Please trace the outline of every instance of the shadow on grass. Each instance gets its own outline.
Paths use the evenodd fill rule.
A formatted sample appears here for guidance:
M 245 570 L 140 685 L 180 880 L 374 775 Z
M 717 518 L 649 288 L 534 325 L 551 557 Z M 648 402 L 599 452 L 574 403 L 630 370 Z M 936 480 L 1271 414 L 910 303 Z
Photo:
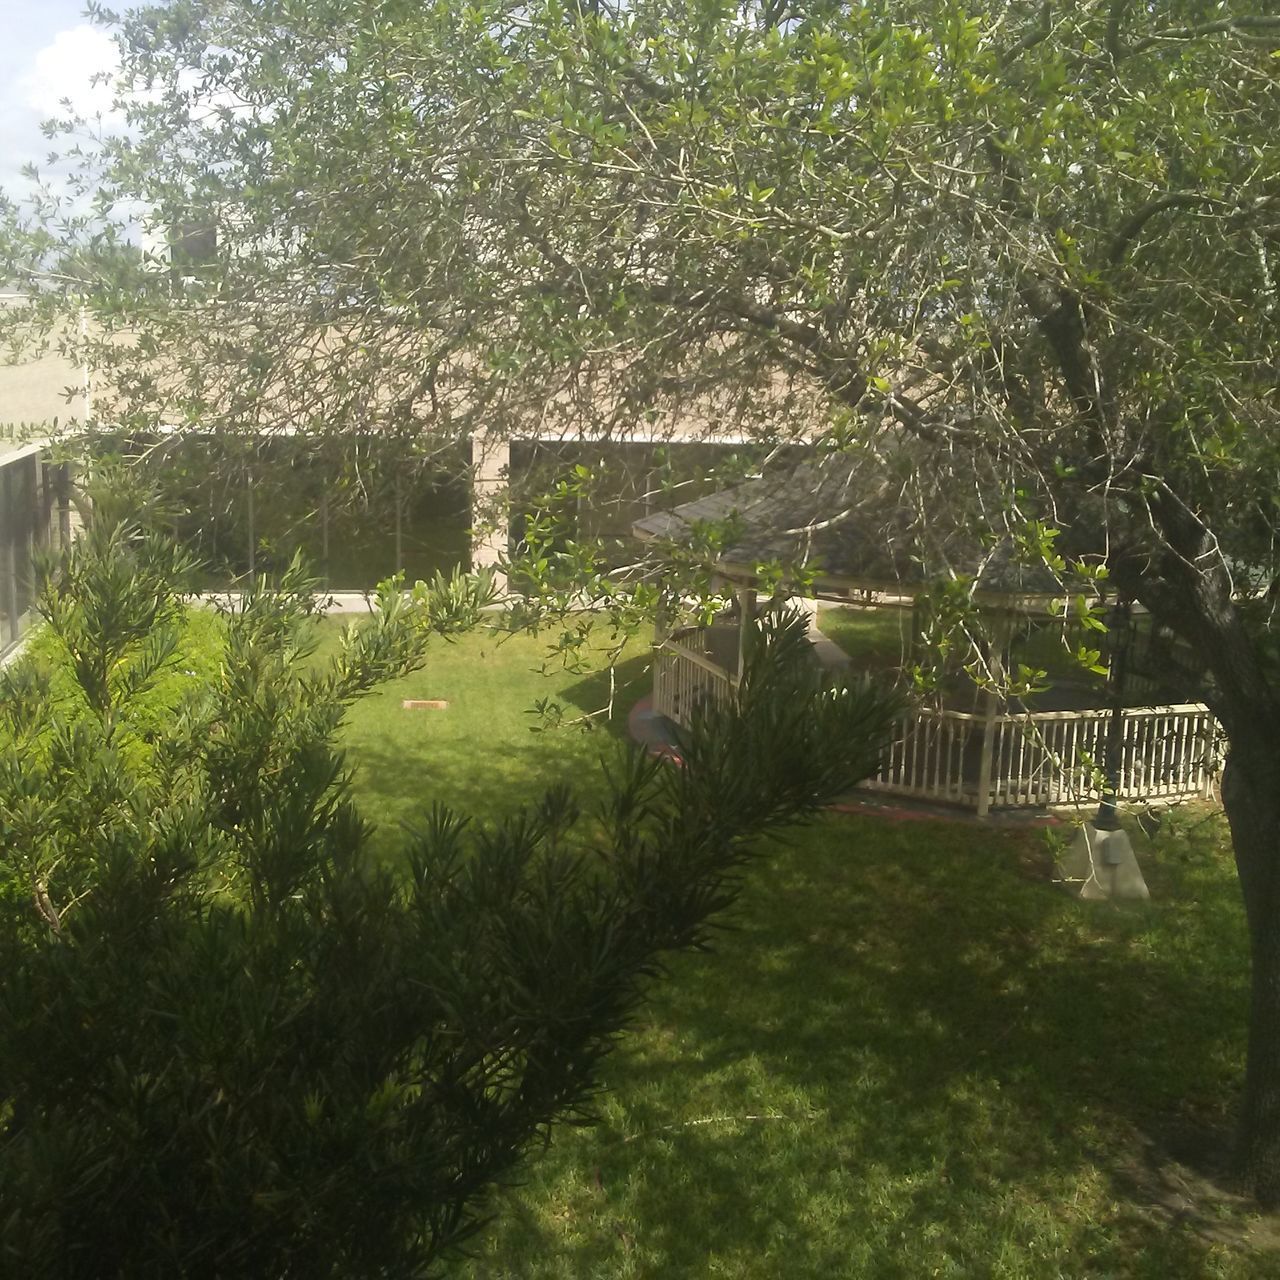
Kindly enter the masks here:
M 599 725 L 615 736 L 627 739 L 627 716 L 637 701 L 650 695 L 652 690 L 651 661 L 646 653 L 618 663 L 612 675 L 606 670 L 592 672 L 565 686 L 561 695 L 564 701 L 585 715 L 598 716 Z M 599 716 L 602 709 L 610 706 L 612 701 L 612 715 L 607 719 Z
M 820 824 L 761 862 L 715 956 L 682 958 L 613 1064 L 601 1128 L 560 1138 L 470 1274 L 477 1276 L 1046 1276 L 1091 1274 L 1144 1277 L 1275 1274 L 1275 1266 L 1224 1248 L 1189 1219 L 1177 1224 L 1116 1194 L 1148 1131 L 1185 1112 L 1222 1114 L 1230 1102 L 1243 1051 L 1245 953 L 1231 885 L 1198 865 L 1178 868 L 1185 899 L 1132 910 L 1075 902 L 1017 874 L 1015 836 L 845 818 Z

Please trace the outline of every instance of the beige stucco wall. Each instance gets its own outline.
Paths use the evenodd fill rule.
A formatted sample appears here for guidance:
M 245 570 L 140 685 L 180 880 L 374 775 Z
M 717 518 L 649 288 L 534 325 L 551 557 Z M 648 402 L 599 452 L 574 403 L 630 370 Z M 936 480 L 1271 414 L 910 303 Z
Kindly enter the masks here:
M 32 424 L 85 420 L 84 372 L 51 348 L 42 353 L 25 356 L 15 363 L 10 362 L 6 353 L 0 350 L 0 429 L 21 423 Z M 0 293 L 0 307 L 13 307 L 22 301 L 17 295 Z M 71 400 L 66 399 L 68 390 L 75 392 Z

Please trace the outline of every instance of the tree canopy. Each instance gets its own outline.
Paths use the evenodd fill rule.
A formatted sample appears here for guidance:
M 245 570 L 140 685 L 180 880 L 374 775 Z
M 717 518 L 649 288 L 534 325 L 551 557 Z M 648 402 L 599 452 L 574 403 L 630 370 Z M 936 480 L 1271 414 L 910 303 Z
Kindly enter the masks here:
M 178 282 L 142 266 L 88 300 L 101 325 L 88 339 L 116 390 L 106 412 L 140 424 L 162 417 L 266 428 L 288 420 L 347 430 L 356 421 L 443 438 L 565 420 L 595 431 L 676 410 L 693 397 L 774 440 L 798 429 L 882 467 L 923 517 L 943 503 L 995 531 L 1008 531 L 1061 572 L 1097 565 L 1203 655 L 1202 689 L 1231 738 L 1224 788 L 1255 946 L 1254 1032 L 1243 1129 L 1245 1166 L 1264 1195 L 1280 1198 L 1280 708 L 1272 611 L 1277 579 L 1277 256 L 1280 251 L 1280 19 L 1238 0 L 1016 4 L 1008 0 L 874 0 L 866 4 L 654 0 L 420 5 L 406 0 L 184 0 L 134 7 L 119 24 L 132 132 L 89 158 L 80 178 L 99 203 L 57 239 L 82 237 L 113 200 L 153 211 L 157 227 L 212 218 L 222 249 Z M 14 268 L 48 259 L 53 240 L 31 229 L 10 235 Z

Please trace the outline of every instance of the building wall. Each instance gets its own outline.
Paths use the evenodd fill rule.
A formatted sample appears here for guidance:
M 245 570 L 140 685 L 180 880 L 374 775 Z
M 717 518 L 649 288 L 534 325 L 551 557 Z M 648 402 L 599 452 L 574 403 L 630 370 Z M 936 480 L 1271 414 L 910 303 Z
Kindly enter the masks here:
M 404 504 L 398 517 L 385 494 L 370 500 L 357 535 L 338 527 L 339 494 L 318 490 L 308 516 L 306 485 L 297 475 L 284 478 L 285 493 L 272 493 L 270 459 L 255 468 L 255 482 L 210 479 L 215 469 L 201 463 L 201 452 L 213 453 L 210 437 L 184 436 L 174 455 L 185 457 L 179 472 L 196 479 L 178 505 L 185 511 L 174 530 L 205 558 L 241 573 L 270 569 L 279 556 L 301 546 L 318 566 L 342 560 L 333 588 L 358 588 L 402 566 L 410 573 L 461 564 L 493 565 L 514 547 L 524 526 L 520 503 L 539 494 L 580 461 L 601 477 L 578 512 L 582 532 L 628 539 L 632 520 L 655 507 L 702 492 L 706 471 L 749 444 L 747 438 L 714 417 L 705 405 L 690 403 L 602 439 L 572 432 L 573 423 L 560 419 L 534 439 L 511 441 L 479 435 L 471 442 L 471 517 L 455 512 L 452 504 L 416 499 L 417 482 L 406 469 Z M 18 363 L 0 363 L 0 446 L 53 434 L 53 424 L 82 423 L 92 417 L 93 397 L 84 372 L 54 350 L 47 349 Z M 21 306 L 21 295 L 0 290 L 0 308 Z M 119 449 L 121 443 L 108 431 L 103 438 Z M 251 519 L 238 509 L 248 504 L 254 511 Z M 474 529 L 468 549 L 465 531 L 469 523 Z M 369 572 L 354 573 L 356 562 Z
M 19 426 L 51 427 L 54 422 L 83 421 L 86 415 L 86 378 L 83 370 L 58 353 L 55 340 L 47 350 L 24 355 L 19 362 L 10 362 L 0 349 L 0 441 L 13 438 Z M 11 292 L 0 292 L 0 308 L 10 309 L 21 305 L 21 296 Z M 73 393 L 68 401 L 67 392 Z

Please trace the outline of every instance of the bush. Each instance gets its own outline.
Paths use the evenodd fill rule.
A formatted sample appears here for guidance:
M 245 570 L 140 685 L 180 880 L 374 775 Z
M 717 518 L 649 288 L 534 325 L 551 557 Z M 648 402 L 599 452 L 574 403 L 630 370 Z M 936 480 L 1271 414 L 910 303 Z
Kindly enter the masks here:
M 735 707 L 701 717 L 677 771 L 633 753 L 610 763 L 607 804 L 584 819 L 567 790 L 552 790 L 512 820 L 485 827 L 436 804 L 404 846 L 405 874 L 392 874 L 365 856 L 370 828 L 354 805 L 336 736 L 349 703 L 379 681 L 422 664 L 429 635 L 473 622 L 489 588 L 479 580 L 380 591 L 372 620 L 349 631 L 330 662 L 310 660 L 311 586 L 296 566 L 277 590 L 260 584 L 220 621 L 226 635 L 219 661 L 172 688 L 183 623 L 177 580 L 184 567 L 171 548 L 123 524 L 97 527 L 43 588 L 44 656 L 5 675 L 0 821 L 8 888 L 0 905 L 0 1075 L 5 1099 L 0 1117 L 0 1247 L 10 1275 L 421 1276 L 476 1228 L 488 1191 L 552 1123 L 585 1119 L 602 1061 L 669 951 L 706 944 L 711 917 L 732 899 L 751 836 L 797 819 L 873 768 L 895 699 L 872 691 L 827 690 L 797 654 L 805 639 L 793 621 L 764 623 Z

